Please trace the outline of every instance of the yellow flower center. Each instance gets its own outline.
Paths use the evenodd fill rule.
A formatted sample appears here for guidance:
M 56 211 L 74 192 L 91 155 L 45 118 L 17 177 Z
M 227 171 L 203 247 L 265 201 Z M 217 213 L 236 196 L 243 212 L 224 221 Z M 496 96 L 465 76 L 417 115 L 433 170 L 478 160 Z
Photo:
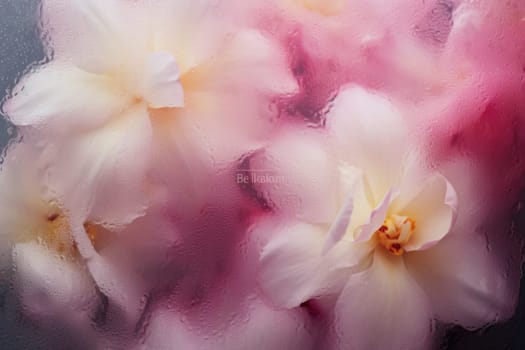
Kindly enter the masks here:
M 381 245 L 391 253 L 397 256 L 403 255 L 405 251 L 403 247 L 410 239 L 416 228 L 416 224 L 414 220 L 405 216 L 392 215 L 386 218 L 382 226 L 375 232 L 375 236 L 379 244 Z
M 28 240 L 36 239 L 41 244 L 58 253 L 61 257 L 69 259 L 75 259 L 79 257 L 79 252 L 75 242 L 71 235 L 71 226 L 67 215 L 62 210 L 54 206 L 44 216 L 42 221 L 38 222 L 33 234 L 29 234 L 26 238 Z M 104 233 L 97 225 L 87 222 L 84 225 L 86 232 L 94 247 L 98 247 L 101 235 Z
M 100 251 L 106 244 L 108 239 L 111 235 L 109 231 L 100 225 L 89 222 L 85 222 L 83 226 L 92 244 L 96 251 Z
M 44 222 L 37 238 L 39 242 L 54 250 L 62 256 L 74 256 L 76 249 L 75 244 L 71 237 L 71 228 L 67 216 L 58 210 L 53 210 L 44 218 Z
M 343 8 L 345 4 L 345 0 L 298 0 L 305 8 L 311 11 L 316 12 L 322 15 L 329 16 L 338 14 Z

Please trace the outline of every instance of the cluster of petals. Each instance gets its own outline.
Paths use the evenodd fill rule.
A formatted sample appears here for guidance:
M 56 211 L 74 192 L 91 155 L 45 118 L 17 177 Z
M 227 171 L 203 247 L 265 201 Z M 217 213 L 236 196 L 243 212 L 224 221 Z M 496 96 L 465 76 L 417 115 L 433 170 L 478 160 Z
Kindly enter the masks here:
M 272 200 L 277 212 L 259 221 L 255 230 L 260 234 L 271 232 L 271 238 L 262 250 L 259 282 L 264 291 L 279 306 L 290 309 L 316 302 L 334 320 L 335 346 L 344 349 L 421 349 L 432 344 L 431 330 L 434 321 L 459 324 L 472 330 L 508 317 L 513 313 L 517 296 L 516 286 L 508 280 L 505 256 L 494 256 L 487 245 L 492 239 L 475 232 L 479 217 L 468 217 L 476 210 L 475 189 L 463 185 L 459 176 L 468 172 L 474 182 L 477 169 L 456 159 L 445 167 L 427 163 L 421 147 L 416 147 L 399 108 L 379 93 L 356 86 L 348 86 L 341 91 L 327 117 L 327 128 L 321 136 L 309 131 L 299 136 L 290 136 L 288 131 L 279 136 L 271 146 L 254 160 L 255 167 L 282 173 L 287 182 L 279 184 L 259 184 L 259 191 Z M 505 229 L 501 228 L 497 235 L 505 235 Z
M 436 327 L 456 325 L 472 331 L 511 318 L 517 306 L 522 253 L 516 220 L 525 183 L 525 43 L 525 7 L 520 0 L 436 0 L 432 1 L 296 0 L 245 1 L 235 0 L 42 0 L 40 16 L 47 58 L 27 71 L 2 102 L 2 112 L 17 129 L 17 136 L 7 147 L 0 168 L 0 286 L 9 285 L 10 291 L 0 293 L 2 309 L 39 326 L 36 342 L 53 349 L 69 344 L 91 349 L 234 349 L 418 350 L 436 347 Z M 31 326 L 8 321 L 15 347 L 31 346 Z

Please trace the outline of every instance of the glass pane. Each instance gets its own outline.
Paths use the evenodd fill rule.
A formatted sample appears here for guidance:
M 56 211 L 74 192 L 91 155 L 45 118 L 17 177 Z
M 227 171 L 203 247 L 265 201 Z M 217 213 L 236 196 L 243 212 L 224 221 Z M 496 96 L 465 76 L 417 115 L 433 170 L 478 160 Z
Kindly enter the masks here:
M 525 349 L 524 323 L 523 258 L 525 179 L 525 3 L 521 0 L 269 0 L 0 0 L 0 78 L 1 100 L 0 139 L 0 349 L 305 350 L 406 350 Z

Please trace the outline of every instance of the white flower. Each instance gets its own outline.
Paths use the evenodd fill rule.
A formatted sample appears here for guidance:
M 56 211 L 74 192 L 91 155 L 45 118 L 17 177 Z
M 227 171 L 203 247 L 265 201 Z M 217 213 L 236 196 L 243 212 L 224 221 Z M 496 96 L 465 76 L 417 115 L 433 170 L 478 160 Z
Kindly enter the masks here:
M 32 144 L 19 143 L 11 145 L 0 172 L 0 222 L 2 229 L 0 236 L 2 264 L 13 264 L 13 286 L 27 316 L 47 325 L 56 320 L 63 322 L 82 332 L 92 332 L 92 322 L 102 308 L 103 296 L 108 298 L 112 320 L 124 328 L 134 324 L 142 312 L 141 299 L 147 291 L 146 287 L 136 275 L 134 267 L 119 260 L 115 249 L 104 249 L 104 242 L 111 233 L 91 219 L 105 207 L 101 202 L 87 210 L 83 202 L 75 202 L 72 198 L 78 199 L 87 198 L 90 189 L 77 184 L 74 178 L 61 173 L 60 182 L 53 179 L 54 173 L 50 170 L 48 154 Z M 60 187 L 54 187 L 58 182 Z
M 81 260 L 72 235 L 72 222 L 67 212 L 52 195 L 50 190 L 37 178 L 45 172 L 37 170 L 41 164 L 35 156 L 34 149 L 17 145 L 11 151 L 2 165 L 0 176 L 0 186 L 1 200 L 0 221 L 2 228 L 0 236 L 1 248 L 0 255 L 13 257 L 8 260 L 1 260 L 6 264 L 13 263 L 13 288 L 23 306 L 27 317 L 46 323 L 58 321 L 64 321 L 74 328 L 87 330 L 100 302 L 97 296 L 95 285 Z
M 506 280 L 501 262 L 487 250 L 485 237 L 479 236 L 471 225 L 473 218 L 462 218 L 460 226 L 454 221 L 458 210 L 458 195 L 444 176 L 434 171 L 420 154 L 425 152 L 413 142 L 413 137 L 404 126 L 406 122 L 392 103 L 383 97 L 358 87 L 350 87 L 341 92 L 327 118 L 327 122 L 335 148 L 336 160 L 319 171 L 310 167 L 315 174 L 304 173 L 295 182 L 329 183 L 324 194 L 315 189 L 294 195 L 311 202 L 301 207 L 313 212 L 332 207 L 334 200 L 339 208 L 337 213 L 317 215 L 314 222 L 303 215 L 293 218 L 289 212 L 284 216 L 269 219 L 258 229 L 275 233 L 263 251 L 261 259 L 260 283 L 267 294 L 279 305 L 290 308 L 314 298 L 333 297 L 336 332 L 342 349 L 422 349 L 428 345 L 432 319 L 456 323 L 469 328 L 476 328 L 512 314 L 515 301 L 514 284 Z M 276 161 L 287 172 L 290 167 L 287 163 L 293 159 L 293 164 L 309 163 L 311 152 L 304 151 L 320 147 L 304 143 L 298 152 L 280 146 L 275 150 L 269 150 L 269 158 L 280 153 Z M 293 184 L 280 191 L 265 187 L 262 191 L 276 203 L 285 203 Z M 339 181 L 334 185 L 326 174 L 338 173 Z M 266 166 L 273 167 L 271 160 Z
M 102 214 L 97 222 L 118 225 L 128 223 L 145 212 L 144 177 L 150 166 L 152 142 L 164 138 L 170 139 L 159 143 L 169 146 L 163 152 L 165 163 L 178 155 L 178 142 L 182 135 L 195 137 L 188 142 L 197 143 L 209 153 L 224 154 L 223 161 L 231 161 L 268 128 L 267 107 L 274 95 L 294 91 L 296 84 L 285 63 L 285 58 L 276 45 L 254 30 L 232 28 L 226 17 L 217 15 L 223 9 L 211 3 L 191 0 L 173 1 L 74 0 L 70 1 L 45 0 L 43 4 L 44 29 L 49 38 L 52 60 L 25 76 L 2 108 L 13 124 L 23 128 L 30 127 L 42 133 L 42 142 L 55 150 L 57 172 L 68 171 L 79 177 L 78 182 L 94 190 L 93 200 L 106 203 L 104 210 L 121 210 L 120 217 L 113 215 L 113 222 L 105 222 Z M 113 186 L 121 189 L 108 198 L 107 193 Z M 225 145 L 223 139 L 235 140 Z

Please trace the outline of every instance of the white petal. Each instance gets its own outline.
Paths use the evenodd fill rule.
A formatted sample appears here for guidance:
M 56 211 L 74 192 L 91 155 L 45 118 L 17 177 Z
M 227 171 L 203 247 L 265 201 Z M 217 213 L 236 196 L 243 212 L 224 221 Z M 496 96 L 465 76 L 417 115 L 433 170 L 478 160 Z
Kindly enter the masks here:
M 435 175 L 424 183 L 420 192 L 404 208 L 400 210 L 399 215 L 407 216 L 414 220 L 416 225 L 415 230 L 407 244 L 403 245 L 406 251 L 421 250 L 427 249 L 431 247 L 441 240 L 451 229 L 457 209 L 457 197 L 451 184 L 442 175 Z
M 384 198 L 381 202 L 371 213 L 366 223 L 359 227 L 355 239 L 356 242 L 362 242 L 370 240 L 375 232 L 379 229 L 385 220 L 391 202 L 397 195 L 398 191 L 391 189 L 387 192 Z
M 482 236 L 465 233 L 459 233 L 448 236 L 431 249 L 425 251 L 406 254 L 406 262 L 408 269 L 429 297 L 432 304 L 435 316 L 441 321 L 455 323 L 470 329 L 478 328 L 497 321 L 505 319 L 513 314 L 517 299 L 518 287 L 510 276 L 506 275 L 506 261 L 495 256 L 493 251 L 488 250 L 487 239 Z
M 144 96 L 151 108 L 180 107 L 184 107 L 184 98 L 183 89 L 180 81 L 179 68 L 173 56 L 166 52 L 157 52 L 150 55 L 146 61 L 144 88 Z
M 63 199 L 64 205 L 74 209 L 74 214 L 80 215 L 84 214 L 84 220 L 109 225 L 125 225 L 144 213 L 145 205 L 145 196 L 143 184 L 145 173 L 148 168 L 152 136 L 151 125 L 148 114 L 143 105 L 130 109 L 103 127 L 88 133 L 83 134 L 71 139 L 61 139 L 53 143 L 45 138 L 42 142 L 48 142 L 53 147 L 55 154 L 50 170 L 50 180 L 59 197 Z
M 265 247 L 262 254 L 259 280 L 261 286 L 266 293 L 279 306 L 290 308 L 298 306 L 302 303 L 316 297 L 337 293 L 345 282 L 350 269 L 364 262 L 369 254 L 369 247 L 340 243 L 326 255 L 322 255 L 322 250 L 324 239 L 324 229 L 312 225 L 297 223 L 297 224 L 274 228 L 277 234 Z
M 223 3 L 213 1 L 203 1 L 181 0 L 179 1 L 158 1 L 148 8 L 152 20 L 149 26 L 155 37 L 155 50 L 171 52 L 175 56 L 182 75 L 199 68 L 217 58 L 217 52 L 223 43 L 225 38 L 231 33 L 234 26 L 232 22 L 224 18 L 224 13 L 219 14 L 222 10 Z
M 108 252 L 102 248 L 100 255 L 93 245 L 82 222 L 72 222 L 72 236 L 81 255 L 94 282 L 102 293 L 108 298 L 110 312 L 114 314 L 112 321 L 118 328 L 126 328 L 133 327 L 138 321 L 143 310 L 144 304 L 144 298 L 148 291 L 146 286 L 135 271 L 140 268 L 135 265 L 129 265 L 116 254 L 114 250 Z M 102 234 L 108 234 L 117 235 L 122 232 L 111 232 L 109 231 Z M 118 240 L 110 236 L 109 240 Z M 125 239 L 123 236 L 118 239 Z
M 141 32 L 136 28 L 139 26 L 131 15 L 129 10 L 134 6 L 117 0 L 73 0 L 69 1 L 49 0 L 43 3 L 43 15 L 47 30 L 49 30 L 55 58 L 67 60 L 87 71 L 95 73 L 107 73 L 119 67 L 133 56 L 131 51 L 127 50 L 130 46 L 126 38 L 132 38 L 134 46 L 141 46 Z
M 364 214 L 367 218 L 370 211 L 368 200 L 364 188 L 362 171 L 353 167 L 344 164 L 339 166 L 339 171 L 341 175 L 341 183 L 340 187 L 346 198 L 343 197 L 342 204 L 338 214 L 332 223 L 328 232 L 323 250 L 323 255 L 327 252 L 334 246 L 348 233 L 354 231 L 355 226 L 355 222 L 362 222 Z M 347 239 L 355 238 L 352 236 Z
M 425 296 L 420 288 L 407 272 L 402 258 L 390 255 L 381 249 L 376 249 L 372 266 L 363 272 L 351 276 L 336 304 L 336 322 L 341 343 L 339 348 L 344 349 L 375 350 L 379 349 L 400 350 L 419 350 L 424 349 L 431 329 L 431 313 Z
M 332 224 L 328 232 L 323 248 L 323 255 L 327 253 L 331 248 L 341 240 L 346 233 L 348 228 L 349 222 L 352 215 L 354 206 L 354 202 L 353 193 L 350 193 L 347 198 L 343 206 L 337 216 L 335 220 Z
M 337 290 L 337 283 L 343 284 L 343 276 L 339 277 L 340 281 L 334 280 L 332 286 L 321 282 L 320 278 L 326 278 L 328 274 L 328 266 L 323 266 L 321 251 L 324 238 L 324 232 L 318 228 L 305 224 L 297 224 L 279 232 L 279 236 L 274 239 L 264 248 L 261 258 L 261 267 L 259 280 L 263 289 L 277 305 L 289 308 L 295 307 L 310 299 L 328 292 Z
M 59 63 L 52 63 L 37 69 L 35 72 L 29 74 L 15 89 L 13 96 L 4 103 L 3 108 L 5 113 L 14 124 L 19 126 L 32 125 L 47 126 L 60 129 L 64 128 L 71 130 L 96 127 L 108 120 L 112 115 L 118 112 L 124 107 L 128 100 L 127 96 L 121 94 L 111 80 L 105 77 L 85 72 L 73 66 Z
M 64 260 L 43 246 L 35 243 L 23 243 L 16 245 L 13 251 L 13 262 L 16 268 L 15 287 L 25 309 L 31 316 L 36 317 L 43 321 L 51 319 L 58 315 L 75 323 L 84 321 L 87 327 L 91 324 L 90 313 L 95 311 L 98 306 L 95 290 L 95 286 L 83 267 L 75 262 Z
M 376 203 L 385 195 L 390 187 L 395 184 L 401 173 L 404 156 L 408 149 L 408 135 L 405 123 L 400 113 L 391 101 L 377 93 L 355 86 L 349 86 L 338 95 L 330 112 L 327 116 L 327 124 L 339 145 L 342 158 L 348 161 L 350 165 L 363 169 L 368 179 L 374 199 Z
M 10 145 L 0 171 L 0 221 L 2 224 L 2 231 L 0 235 L 8 241 L 17 242 L 21 239 L 33 238 L 34 232 L 39 229 L 40 220 L 28 220 L 27 218 L 30 213 L 39 216 L 43 216 L 47 215 L 45 205 L 45 190 L 41 176 L 45 170 L 45 166 L 39 156 L 39 150 L 30 143 L 24 142 Z

